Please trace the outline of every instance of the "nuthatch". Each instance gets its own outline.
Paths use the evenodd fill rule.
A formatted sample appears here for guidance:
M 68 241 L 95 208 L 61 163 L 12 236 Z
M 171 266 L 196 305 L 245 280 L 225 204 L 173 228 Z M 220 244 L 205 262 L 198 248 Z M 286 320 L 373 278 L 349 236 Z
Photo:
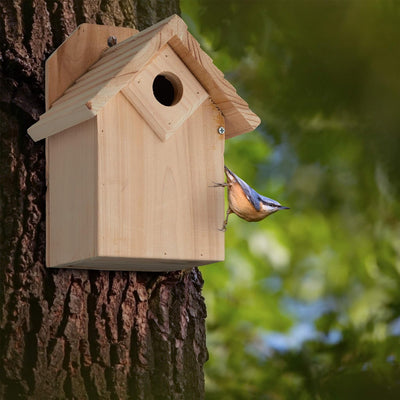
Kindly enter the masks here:
M 215 183 L 216 187 L 228 187 L 228 199 L 229 205 L 224 223 L 221 230 L 225 232 L 228 221 L 229 214 L 234 213 L 247 221 L 251 222 L 260 221 L 276 211 L 290 208 L 282 206 L 279 202 L 259 194 L 240 178 L 225 166 L 224 168 L 227 179 L 227 183 Z

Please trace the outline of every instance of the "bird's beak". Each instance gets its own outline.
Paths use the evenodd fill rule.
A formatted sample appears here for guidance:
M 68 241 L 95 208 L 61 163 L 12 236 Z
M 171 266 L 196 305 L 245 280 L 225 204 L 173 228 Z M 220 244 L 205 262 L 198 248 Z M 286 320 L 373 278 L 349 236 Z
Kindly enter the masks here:
M 279 210 L 290 209 L 289 207 L 281 206 L 280 205 Z

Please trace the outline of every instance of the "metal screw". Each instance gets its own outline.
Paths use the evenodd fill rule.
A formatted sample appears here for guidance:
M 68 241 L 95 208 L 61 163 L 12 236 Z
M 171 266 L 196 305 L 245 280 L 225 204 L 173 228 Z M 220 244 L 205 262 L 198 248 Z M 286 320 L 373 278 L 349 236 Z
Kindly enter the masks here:
M 109 38 L 108 36 L 107 43 L 109 47 L 112 47 L 117 44 L 117 37 L 115 36 L 110 36 Z
M 218 128 L 218 133 L 222 135 L 225 133 L 225 128 L 221 126 Z

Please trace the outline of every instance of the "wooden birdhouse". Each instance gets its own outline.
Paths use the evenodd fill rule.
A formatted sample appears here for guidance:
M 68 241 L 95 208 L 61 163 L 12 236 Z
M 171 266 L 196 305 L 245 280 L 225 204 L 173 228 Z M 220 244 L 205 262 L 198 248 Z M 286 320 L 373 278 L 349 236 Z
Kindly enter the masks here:
M 56 50 L 46 63 L 46 113 L 27 131 L 35 141 L 46 138 L 47 200 L 47 267 L 58 267 L 158 271 L 185 268 L 224 260 L 224 233 L 220 231 L 224 218 L 224 190 L 212 187 L 213 182 L 224 182 L 224 139 L 253 130 L 259 123 L 259 119 L 248 107 L 190 34 L 184 22 L 177 16 L 173 16 L 139 33 L 133 29 L 83 24 Z M 117 45 L 109 48 L 106 41 L 117 39 Z

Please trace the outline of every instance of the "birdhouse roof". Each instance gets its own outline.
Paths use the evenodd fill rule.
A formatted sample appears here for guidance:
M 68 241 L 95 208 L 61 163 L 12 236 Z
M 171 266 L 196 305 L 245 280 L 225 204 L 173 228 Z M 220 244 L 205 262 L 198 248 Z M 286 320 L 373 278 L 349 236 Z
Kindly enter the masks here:
M 39 121 L 28 130 L 31 137 L 35 140 L 43 139 L 89 119 L 98 114 L 110 99 L 128 85 L 165 45 L 169 45 L 208 93 L 212 100 L 222 113 L 225 119 L 226 139 L 231 137 L 254 130 L 260 123 L 259 117 L 250 110 L 248 105 L 237 93 L 234 87 L 225 79 L 223 74 L 213 63 L 212 59 L 201 49 L 199 44 L 188 31 L 185 22 L 179 17 L 174 15 L 134 35 L 114 46 L 104 51 L 99 59 L 71 86 L 64 92 L 62 96 L 51 104 L 50 109 L 40 117 Z

